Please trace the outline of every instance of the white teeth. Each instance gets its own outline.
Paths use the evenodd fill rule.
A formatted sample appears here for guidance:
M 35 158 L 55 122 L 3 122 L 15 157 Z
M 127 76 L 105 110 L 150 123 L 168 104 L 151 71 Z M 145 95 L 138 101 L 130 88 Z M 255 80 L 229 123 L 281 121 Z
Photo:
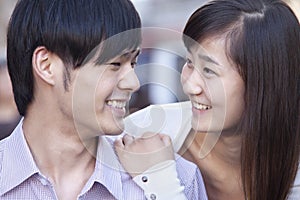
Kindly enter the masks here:
M 107 105 L 120 109 L 121 109 L 125 108 L 126 104 L 126 101 L 121 101 L 113 100 L 109 100 L 111 101 L 107 101 Z
M 192 103 L 193 105 L 193 107 L 197 108 L 195 109 L 203 110 L 207 110 L 212 108 L 212 106 L 209 106 L 207 105 L 194 102 Z

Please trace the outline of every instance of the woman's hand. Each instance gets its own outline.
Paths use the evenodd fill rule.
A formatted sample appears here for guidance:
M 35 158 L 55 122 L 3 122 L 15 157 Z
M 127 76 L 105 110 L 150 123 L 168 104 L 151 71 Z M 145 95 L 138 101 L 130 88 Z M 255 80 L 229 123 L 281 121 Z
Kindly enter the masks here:
M 151 167 L 167 160 L 174 160 L 174 154 L 172 145 L 171 140 L 169 136 L 163 134 L 149 133 L 145 133 L 142 137 L 138 138 L 134 138 L 134 137 L 126 134 L 123 138 L 117 139 L 114 143 L 115 148 L 120 161 L 126 171 L 133 177 L 142 173 Z

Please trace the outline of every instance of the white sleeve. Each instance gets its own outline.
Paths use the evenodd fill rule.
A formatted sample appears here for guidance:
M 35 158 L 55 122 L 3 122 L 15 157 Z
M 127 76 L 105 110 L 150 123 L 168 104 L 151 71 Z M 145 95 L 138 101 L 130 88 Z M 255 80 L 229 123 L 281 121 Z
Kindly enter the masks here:
M 149 200 L 163 200 L 167 199 L 178 200 L 187 200 L 187 199 L 184 193 L 184 186 L 181 186 L 179 179 L 177 177 L 176 164 L 174 160 L 167 160 L 152 167 L 147 170 L 143 173 L 133 178 L 134 182 L 136 183 L 144 190 L 146 198 Z
M 159 105 L 153 105 L 149 106 L 130 115 L 124 119 L 125 129 L 123 134 L 131 135 L 135 137 L 139 137 L 146 132 L 152 132 L 161 133 L 169 135 L 172 141 L 175 152 L 178 152 L 185 140 L 191 129 L 192 107 L 190 100 L 185 102 L 175 103 Z

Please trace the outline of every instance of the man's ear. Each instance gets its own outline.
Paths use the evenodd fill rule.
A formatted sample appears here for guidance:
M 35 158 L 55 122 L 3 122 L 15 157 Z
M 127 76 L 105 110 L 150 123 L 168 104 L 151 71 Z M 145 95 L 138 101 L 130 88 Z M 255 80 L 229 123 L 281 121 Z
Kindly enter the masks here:
M 52 60 L 51 59 L 51 54 L 47 49 L 46 47 L 42 46 L 38 47 L 37 47 L 33 53 L 32 59 L 32 63 L 33 69 L 35 73 L 41 79 L 47 83 L 51 85 L 54 85 L 55 83 L 54 74 L 54 70 L 51 64 Z

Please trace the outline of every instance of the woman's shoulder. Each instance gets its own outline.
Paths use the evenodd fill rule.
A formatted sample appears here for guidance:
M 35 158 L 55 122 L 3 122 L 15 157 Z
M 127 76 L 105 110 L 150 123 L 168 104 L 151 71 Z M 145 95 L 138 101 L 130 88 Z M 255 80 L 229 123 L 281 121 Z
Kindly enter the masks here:
M 299 186 L 300 188 L 300 163 L 298 166 L 298 169 L 294 184 L 295 185 Z
M 288 200 L 299 200 L 300 198 L 300 165 L 299 163 L 298 169 L 295 180 L 294 179 L 294 184 L 290 191 L 290 193 L 288 197 Z

